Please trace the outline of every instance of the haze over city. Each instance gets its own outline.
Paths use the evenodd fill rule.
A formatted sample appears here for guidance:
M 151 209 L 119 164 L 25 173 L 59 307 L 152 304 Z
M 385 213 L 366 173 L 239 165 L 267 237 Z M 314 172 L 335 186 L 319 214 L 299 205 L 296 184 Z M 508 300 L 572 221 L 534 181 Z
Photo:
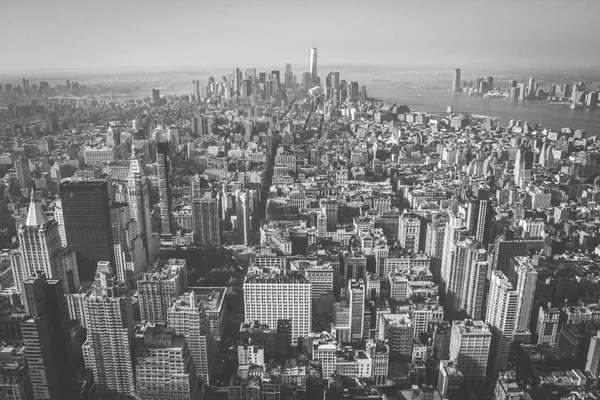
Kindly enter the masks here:
M 178 0 L 2 0 L 0 60 L 0 400 L 600 400 L 600 37 L 600 1 L 376 0 L 372 1 Z
M 92 68 L 171 67 L 183 65 L 231 65 L 243 61 L 245 65 L 272 65 L 287 62 L 306 64 L 306 51 L 314 39 L 322 55 L 320 65 L 344 64 L 463 67 L 474 65 L 517 66 L 524 68 L 582 67 L 600 65 L 598 25 L 600 21 L 600 2 L 583 0 L 505 1 L 438 0 L 418 1 L 381 0 L 348 2 L 339 0 L 291 2 L 264 0 L 248 2 L 235 1 L 151 0 L 142 2 L 131 0 L 109 1 L 34 0 L 25 2 L 9 0 L 3 3 L 4 20 L 0 27 L 0 33 L 4 39 L 0 48 L 4 55 L 0 73 L 30 70 Z

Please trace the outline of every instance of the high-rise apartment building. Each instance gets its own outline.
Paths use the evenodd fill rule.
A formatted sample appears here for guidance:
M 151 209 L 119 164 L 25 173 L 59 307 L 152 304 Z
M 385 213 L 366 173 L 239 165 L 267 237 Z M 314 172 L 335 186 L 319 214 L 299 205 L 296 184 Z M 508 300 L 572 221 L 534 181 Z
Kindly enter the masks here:
M 203 384 L 211 385 L 210 374 L 214 359 L 215 345 L 210 330 L 209 320 L 207 315 L 201 302 L 200 303 L 193 291 L 184 294 L 175 300 L 167 312 L 168 324 L 169 328 L 174 328 L 176 334 L 184 336 L 191 352 L 192 358 L 196 367 L 197 376 L 202 379 Z
M 286 89 L 292 88 L 293 86 L 293 79 L 292 64 L 290 63 L 286 63 L 285 70 L 284 81 L 284 85 Z
M 187 265 L 185 259 L 171 259 L 165 264 L 157 267 L 150 271 L 141 274 L 138 278 L 137 282 L 141 319 L 143 321 L 166 323 L 168 319 L 168 311 L 173 301 L 183 294 L 187 286 Z
M 19 227 L 17 233 L 20 249 L 20 257 L 18 265 L 13 265 L 13 274 L 15 286 L 20 289 L 23 282 L 38 272 L 42 272 L 50 279 L 60 280 L 66 293 L 74 293 L 81 287 L 75 254 L 70 248 L 63 248 L 60 236 L 58 224 L 55 220 L 48 220 L 39 202 L 32 193 L 28 214 L 24 224 Z
M 82 347 L 86 367 L 92 370 L 97 393 L 99 399 L 130 398 L 135 397 L 134 356 L 133 350 L 134 340 L 134 329 L 132 303 L 129 291 L 115 280 L 114 274 L 109 263 L 101 260 L 98 265 L 95 281 L 90 291 L 81 299 L 87 333 L 87 339 Z
M 172 212 L 172 193 L 170 149 L 169 143 L 165 141 L 156 142 L 157 173 L 158 177 L 159 198 L 161 217 L 161 235 L 167 238 L 171 237 L 174 228 Z
M 115 266 L 114 245 L 110 211 L 110 199 L 106 181 L 96 181 L 63 182 L 59 188 L 61 201 L 62 201 L 66 235 L 69 246 L 75 251 L 81 281 L 93 281 L 98 261 L 108 261 Z
M 165 399 L 180 400 L 197 399 L 199 389 L 196 368 L 188 345 L 184 336 L 176 334 L 174 328 L 168 328 L 163 325 L 147 323 L 136 327 L 135 340 L 136 366 L 135 367 L 137 392 L 139 400 L 148 400 Z
M 487 304 L 486 321 L 490 326 L 492 334 L 492 339 L 490 351 L 489 376 L 494 380 L 498 372 L 506 370 L 507 366 L 510 347 L 516 325 L 516 321 L 519 296 L 506 276 L 500 271 L 494 271 L 491 278 Z
M 202 245 L 207 245 L 220 246 L 220 229 L 219 206 L 219 199 L 212 197 L 206 197 L 194 200 L 192 204 L 192 211 L 194 222 L 194 231 L 195 241 Z
M 66 305 L 62 284 L 56 280 L 47 280 L 45 275 L 41 273 L 30 276 L 23 284 L 22 293 L 27 316 L 21 321 L 20 325 L 34 393 L 36 399 L 73 399 L 77 397 L 77 381 L 75 377 L 76 368 L 71 345 L 69 316 Z
M 243 287 L 244 293 L 245 323 L 252 323 L 256 321 L 272 327 L 277 325 L 278 320 L 290 319 L 292 327 L 292 344 L 295 344 L 299 337 L 307 337 L 312 328 L 312 315 L 311 284 L 300 272 L 290 271 L 286 273 L 272 272 L 264 272 L 258 269 L 251 269 L 246 276 Z
M 461 80 L 461 70 L 459 69 L 455 69 L 454 72 L 452 84 L 452 92 L 453 92 L 457 93 L 462 91 Z
M 489 326 L 482 321 L 464 320 L 452 321 L 452 329 L 450 347 L 450 359 L 456 362 L 458 369 L 462 372 L 464 382 L 471 385 L 483 385 L 485 381 L 492 335 Z

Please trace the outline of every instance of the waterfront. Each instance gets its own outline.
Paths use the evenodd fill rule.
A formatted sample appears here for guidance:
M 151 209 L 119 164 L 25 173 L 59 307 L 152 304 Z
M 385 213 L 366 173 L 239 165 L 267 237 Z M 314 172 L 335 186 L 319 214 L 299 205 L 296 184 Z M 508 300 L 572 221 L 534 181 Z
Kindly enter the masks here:
M 532 101 L 514 101 L 506 98 L 486 99 L 482 97 L 468 96 L 438 89 L 415 89 L 408 87 L 384 85 L 373 82 L 368 87 L 369 95 L 386 101 L 407 104 L 411 110 L 431 112 L 445 112 L 448 105 L 452 106 L 454 112 L 485 115 L 499 118 L 501 125 L 507 125 L 511 119 L 527 121 L 531 124 L 540 124 L 545 127 L 556 129 L 567 127 L 575 129 L 582 129 L 592 135 L 600 134 L 600 109 L 589 110 L 583 109 L 572 110 L 568 105 L 550 105 L 546 100 Z

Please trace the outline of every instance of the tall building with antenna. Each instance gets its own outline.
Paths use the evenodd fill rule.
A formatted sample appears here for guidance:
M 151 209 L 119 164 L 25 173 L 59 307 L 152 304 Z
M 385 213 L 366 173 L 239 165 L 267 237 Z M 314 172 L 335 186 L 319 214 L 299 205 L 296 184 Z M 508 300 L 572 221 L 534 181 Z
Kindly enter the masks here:
M 313 42 L 313 46 L 310 50 L 309 55 L 309 73 L 310 71 L 311 78 L 313 85 L 317 84 L 318 77 L 317 68 L 317 48 L 314 47 L 314 40 Z

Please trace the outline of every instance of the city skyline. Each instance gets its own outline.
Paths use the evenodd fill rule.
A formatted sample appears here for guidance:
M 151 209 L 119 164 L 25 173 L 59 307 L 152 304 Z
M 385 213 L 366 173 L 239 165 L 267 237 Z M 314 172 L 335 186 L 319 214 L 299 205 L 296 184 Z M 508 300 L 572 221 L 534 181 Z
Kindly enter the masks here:
M 16 19 L 9 19 L 0 29 L 3 36 L 13 35 L 3 45 L 7 54 L 19 53 L 20 57 L 8 57 L 0 73 L 35 69 L 156 67 L 160 66 L 234 64 L 235 60 L 244 59 L 246 64 L 271 64 L 289 62 L 307 68 L 305 54 L 313 39 L 321 55 L 319 64 L 425 65 L 487 65 L 498 64 L 534 67 L 544 64 L 551 67 L 600 65 L 600 57 L 590 50 L 599 46 L 600 41 L 594 33 L 600 11 L 600 3 L 584 1 L 555 1 L 515 3 L 522 15 L 534 15 L 546 26 L 561 26 L 564 14 L 578 15 L 578 24 L 571 26 L 569 35 L 564 35 L 560 29 L 530 29 L 529 24 L 510 23 L 515 17 L 515 7 L 507 6 L 505 2 L 488 2 L 479 6 L 468 0 L 454 2 L 432 1 L 426 5 L 415 2 L 398 3 L 386 0 L 378 0 L 375 5 L 357 4 L 348 5 L 336 0 L 324 3 L 310 2 L 301 8 L 266 0 L 249 5 L 233 1 L 204 4 L 181 0 L 168 5 L 152 0 L 141 10 L 134 1 L 121 1 L 117 10 L 107 7 L 104 3 L 56 1 L 49 4 L 38 0 L 26 6 L 12 1 L 8 6 L 7 15 L 29 15 L 28 34 L 14 35 Z M 271 16 L 269 24 L 252 24 L 252 31 L 255 39 L 250 45 L 238 38 L 250 21 L 257 20 L 267 9 Z M 331 30 L 332 14 L 343 20 L 351 17 L 361 22 L 362 30 Z M 227 9 L 228 20 L 208 18 L 199 25 L 194 17 L 200 13 L 208 15 L 221 13 Z M 55 21 L 45 15 L 62 15 L 68 22 L 69 28 L 56 29 Z M 50 33 L 54 36 L 52 41 L 39 47 L 39 39 Z M 216 41 L 202 40 L 216 33 L 220 35 Z M 300 28 L 310 21 L 311 32 Z M 26 47 L 34 47 L 36 51 L 22 52 Z M 27 14 L 28 9 L 36 9 L 37 13 Z M 456 21 L 449 30 L 448 21 Z

